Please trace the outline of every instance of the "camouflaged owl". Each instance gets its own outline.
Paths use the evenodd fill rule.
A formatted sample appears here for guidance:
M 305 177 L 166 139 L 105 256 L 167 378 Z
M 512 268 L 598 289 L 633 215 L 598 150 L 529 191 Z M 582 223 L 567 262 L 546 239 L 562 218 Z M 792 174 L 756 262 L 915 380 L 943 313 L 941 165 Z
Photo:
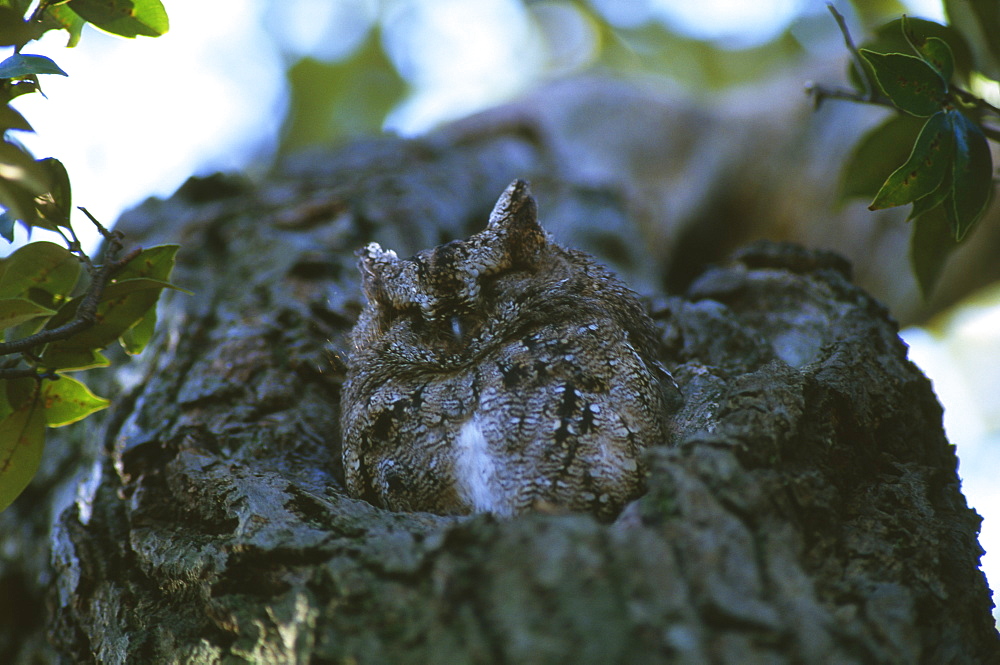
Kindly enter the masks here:
M 643 490 L 643 449 L 667 440 L 665 390 L 677 390 L 656 359 L 657 331 L 633 292 L 589 256 L 552 243 L 537 221 L 537 208 L 526 182 L 517 179 L 501 196 L 484 231 L 402 259 L 373 242 L 359 251 L 363 289 L 368 301 L 353 331 L 342 401 L 343 460 L 349 493 L 393 511 L 427 511 L 440 514 L 492 513 L 508 517 L 538 506 L 591 512 L 603 518 L 612 517 Z

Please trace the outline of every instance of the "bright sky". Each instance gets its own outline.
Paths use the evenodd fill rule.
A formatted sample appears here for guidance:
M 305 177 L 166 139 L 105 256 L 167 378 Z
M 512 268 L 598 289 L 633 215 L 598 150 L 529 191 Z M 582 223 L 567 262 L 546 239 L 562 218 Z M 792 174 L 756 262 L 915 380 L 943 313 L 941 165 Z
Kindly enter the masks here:
M 37 156 L 56 156 L 65 163 L 73 181 L 74 205 L 83 205 L 107 224 L 148 196 L 169 196 L 189 175 L 266 166 L 275 148 L 286 104 L 283 59 L 306 54 L 328 60 L 351 52 L 382 11 L 383 38 L 393 61 L 412 86 L 411 94 L 387 121 L 387 129 L 405 134 L 418 133 L 442 121 L 504 101 L 548 72 L 569 71 L 586 63 L 596 44 L 593 32 L 569 5 L 551 1 L 534 5 L 540 20 L 531 23 L 517 0 L 289 0 L 268 3 L 263 0 L 164 0 L 172 28 L 163 38 L 124 40 L 87 28 L 78 48 L 64 49 L 65 36 L 54 33 L 25 51 L 51 56 L 70 76 L 41 77 L 47 99 L 35 94 L 21 97 L 15 103 L 38 133 L 18 135 Z M 1000 367 L 983 372 L 981 349 L 1000 359 L 1000 326 L 995 309 L 950 326 L 946 337 L 915 330 L 903 332 L 913 356 L 933 379 L 946 409 L 946 427 L 964 460 L 961 469 L 969 502 L 986 516 L 981 541 L 988 554 L 983 560 L 988 576 L 1000 582 L 1000 490 L 989 474 L 1000 462 L 1000 406 L 981 407 L 977 396 L 1000 395 L 1000 385 L 980 383 L 983 376 L 1000 377 Z M 615 22 L 628 26 L 657 16 L 687 35 L 742 47 L 763 43 L 783 30 L 799 10 L 826 11 L 822 4 L 799 0 L 777 0 L 765 3 L 736 0 L 590 0 Z M 941 19 L 940 0 L 909 0 L 912 15 Z M 558 53 L 547 50 L 538 32 L 549 22 L 560 25 Z M 81 236 L 88 226 L 76 217 Z
M 225 3 L 166 0 L 172 29 L 161 38 L 124 40 L 87 27 L 77 48 L 65 49 L 65 32 L 49 32 L 41 42 L 30 44 L 24 51 L 51 56 L 70 76 L 41 76 L 42 95 L 20 96 L 14 103 L 35 129 L 36 134 L 18 133 L 18 138 L 39 157 L 54 156 L 63 161 L 71 177 L 74 205 L 82 205 L 108 225 L 125 209 L 152 195 L 169 195 L 191 174 L 246 167 L 255 153 L 272 151 L 285 104 L 282 62 L 260 25 L 258 4 L 251 0 L 229 0 Z M 89 229 L 85 219 L 73 224 L 81 234 Z

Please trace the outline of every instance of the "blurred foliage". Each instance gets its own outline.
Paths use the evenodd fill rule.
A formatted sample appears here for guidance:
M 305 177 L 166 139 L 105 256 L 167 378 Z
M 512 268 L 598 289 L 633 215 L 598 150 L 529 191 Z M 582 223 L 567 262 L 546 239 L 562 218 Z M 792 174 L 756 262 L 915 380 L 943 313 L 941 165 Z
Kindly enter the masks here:
M 382 47 L 379 32 L 376 28 L 353 54 L 341 61 L 323 62 L 306 57 L 293 64 L 288 71 L 291 94 L 288 119 L 284 132 L 282 150 L 289 151 L 317 143 L 334 143 L 340 140 L 378 133 L 388 113 L 398 104 L 406 90 L 404 81 L 394 68 Z
M 601 23 L 603 48 L 598 64 L 608 70 L 632 76 L 645 74 L 668 78 L 692 88 L 723 88 L 755 80 L 764 72 L 770 72 L 793 61 L 805 53 L 802 44 L 788 31 L 771 42 L 755 47 L 737 50 L 724 50 L 712 43 L 679 36 L 668 29 L 663 23 L 653 21 L 634 28 L 627 29 L 614 27 L 605 22 Z
M 69 176 L 61 162 L 53 158 L 35 159 L 10 133 L 32 131 L 31 125 L 9 102 L 22 95 L 40 91 L 39 75 L 67 75 L 51 58 L 21 52 L 26 45 L 50 30 L 67 30 L 69 47 L 78 43 L 83 26 L 89 22 L 110 33 L 129 38 L 160 35 L 168 30 L 167 16 L 159 0 L 70 0 L 66 2 L 0 0 L 0 46 L 13 47 L 13 54 L 0 63 L 0 209 L 0 236 L 13 243 L 16 223 L 30 236 L 33 227 L 52 231 L 63 239 L 64 245 L 46 241 L 29 242 L 0 260 L 0 511 L 16 499 L 37 472 L 43 453 L 45 428 L 72 424 L 109 405 L 108 400 L 93 394 L 83 383 L 64 374 L 110 364 L 101 351 L 117 339 L 129 354 L 139 353 L 151 337 L 156 305 L 163 288 L 175 288 L 169 282 L 177 246 L 160 246 L 121 255 L 121 235 L 106 230 L 84 210 L 105 238 L 103 263 L 97 265 L 82 249 L 71 224 L 72 194 Z M 79 284 L 84 272 L 88 283 Z
M 597 51 L 593 58 L 581 58 L 575 66 L 601 69 L 618 75 L 642 77 L 651 76 L 678 82 L 694 90 L 716 89 L 748 82 L 797 60 L 806 52 L 799 40 L 789 30 L 771 42 L 753 48 L 730 50 L 713 43 L 678 35 L 660 21 L 651 19 L 636 26 L 623 27 L 612 24 L 593 4 L 584 0 L 521 0 L 538 39 L 545 41 L 544 52 L 559 53 L 565 47 L 556 41 L 564 36 L 557 26 L 547 25 L 543 19 L 555 16 L 576 16 L 597 36 Z M 285 125 L 281 151 L 286 152 L 310 144 L 336 144 L 363 134 L 377 133 L 386 118 L 413 90 L 388 56 L 383 34 L 377 21 L 358 47 L 343 59 L 333 62 L 321 62 L 311 58 L 298 60 L 288 68 L 291 102 Z M 535 74 L 536 79 L 568 73 L 561 62 L 548 62 Z M 895 0 L 879 0 L 863 4 L 882 8 L 874 13 L 881 15 L 899 8 Z

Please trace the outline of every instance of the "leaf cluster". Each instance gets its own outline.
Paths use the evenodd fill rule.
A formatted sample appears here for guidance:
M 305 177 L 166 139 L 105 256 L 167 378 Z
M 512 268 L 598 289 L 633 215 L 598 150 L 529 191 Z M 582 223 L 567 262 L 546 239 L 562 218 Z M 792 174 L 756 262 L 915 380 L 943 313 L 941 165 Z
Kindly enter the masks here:
M 840 16 L 834 12 L 844 30 L 845 40 L 855 56 L 849 76 L 857 92 L 812 89 L 817 99 L 833 97 L 894 107 L 900 113 L 864 135 L 844 166 L 841 182 L 841 199 L 859 196 L 871 197 L 870 210 L 912 205 L 908 220 L 914 223 L 910 251 L 913 268 L 924 295 L 930 292 L 949 253 L 961 242 L 987 209 L 993 194 L 993 162 L 987 136 L 998 140 L 1000 132 L 988 122 L 1000 117 L 1000 110 L 965 90 L 971 80 L 984 77 L 985 67 L 963 33 L 953 26 L 904 17 L 883 25 L 871 40 L 855 50 Z M 993 35 L 1000 31 L 1000 11 L 983 17 Z
M 71 424 L 108 405 L 108 400 L 93 394 L 83 383 L 64 374 L 110 364 L 101 351 L 117 340 L 129 354 L 139 353 L 151 338 L 156 321 L 156 304 L 163 288 L 174 288 L 169 281 L 177 246 L 162 246 L 122 253 L 121 235 L 107 230 L 84 210 L 106 240 L 101 263 L 96 264 L 82 249 L 70 221 L 72 194 L 69 176 L 61 162 L 53 158 L 36 159 L 10 133 L 33 130 L 29 122 L 9 104 L 19 96 L 40 91 L 39 75 L 67 75 L 51 58 L 21 52 L 26 44 L 52 29 L 69 32 L 68 46 L 75 46 L 85 23 L 124 37 L 157 36 L 169 29 L 166 15 L 160 0 L 42 0 L 33 7 L 31 0 L 0 0 L 0 46 L 12 46 L 15 52 L 0 63 L 0 229 L 0 236 L 12 243 L 15 223 L 21 223 L 29 235 L 34 227 L 50 230 L 62 237 L 66 246 L 41 240 L 27 244 L 0 261 L 0 511 L 7 507 L 31 481 L 42 459 L 45 428 Z
M 0 510 L 10 504 L 33 477 L 40 461 L 45 427 L 56 427 L 73 423 L 108 405 L 108 400 L 94 395 L 84 384 L 64 373 L 109 365 L 108 360 L 101 351 L 117 339 L 128 354 L 140 353 L 151 338 L 156 321 L 156 303 L 163 288 L 178 288 L 169 283 L 177 245 L 158 246 L 132 252 L 119 259 L 120 237 L 109 232 L 104 264 L 95 267 L 79 250 L 72 251 L 55 243 L 41 241 L 28 244 L 0 261 L 0 355 L 8 358 L 0 363 Z M 91 278 L 89 287 L 77 295 L 73 295 L 85 264 Z

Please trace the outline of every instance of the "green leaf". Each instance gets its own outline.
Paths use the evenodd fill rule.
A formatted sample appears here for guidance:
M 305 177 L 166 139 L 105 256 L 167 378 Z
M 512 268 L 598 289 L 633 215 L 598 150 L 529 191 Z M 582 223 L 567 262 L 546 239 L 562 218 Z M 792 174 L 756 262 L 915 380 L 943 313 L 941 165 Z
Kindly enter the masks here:
M 6 509 L 28 485 L 37 472 L 43 451 L 45 422 L 44 411 L 36 398 L 38 389 L 34 379 L 0 380 L 0 388 L 7 388 L 5 416 L 0 422 L 0 510 Z M 28 399 L 11 399 L 15 395 L 19 397 L 27 391 Z
M 36 384 L 33 378 L 25 377 L 23 378 L 7 380 L 0 380 L 0 388 L 5 399 L 6 409 L 3 413 L 3 417 L 6 417 L 25 404 L 25 403 L 34 399 L 36 395 Z
M 873 199 L 889 175 L 907 160 L 917 137 L 926 121 L 906 114 L 895 114 L 885 122 L 866 133 L 856 145 L 841 169 L 838 201 L 842 203 L 848 198 L 859 197 Z
M 39 317 L 55 315 L 55 311 L 41 306 L 30 300 L 19 298 L 2 298 L 0 302 L 0 331 Z
M 190 293 L 183 289 L 166 281 L 152 278 L 134 278 L 125 280 L 117 280 L 106 287 L 102 295 L 100 303 L 104 303 L 114 301 L 137 292 L 153 290 L 157 291 L 167 288 L 174 290 Z
M 950 228 L 944 206 L 939 206 L 915 219 L 912 226 L 910 244 L 910 263 L 923 297 L 929 298 L 949 255 L 958 245 Z
M 16 53 L 0 63 L 0 79 L 19 78 L 32 75 L 45 74 L 58 74 L 64 76 L 68 76 L 53 60 L 44 56 Z
M 149 248 L 145 250 L 128 264 L 119 277 L 125 276 L 148 277 L 163 280 L 168 280 L 173 268 L 178 245 L 163 245 Z M 151 307 L 139 322 L 124 332 L 119 340 L 125 351 L 131 355 L 140 354 L 152 337 L 157 319 L 156 307 Z M 186 293 L 191 293 L 177 287 L 171 287 Z
M 13 8 L 0 6 L 0 46 L 18 46 L 22 45 L 38 36 L 37 32 L 27 23 L 22 18 L 24 14 Z
M 49 369 L 53 369 L 78 371 L 110 366 L 109 359 L 97 350 L 93 349 L 56 348 L 46 352 L 45 360 L 41 365 Z
M 106 358 L 97 352 L 123 336 L 135 325 L 148 325 L 147 318 L 155 306 L 162 290 L 166 288 L 185 291 L 167 281 L 172 270 L 178 245 L 161 245 L 144 250 L 120 271 L 116 279 L 104 289 L 96 313 L 96 324 L 68 339 L 50 343 L 41 354 L 39 366 L 49 369 L 81 369 L 108 364 Z M 82 297 L 77 297 L 65 303 L 47 323 L 45 329 L 54 329 L 72 320 L 75 316 Z M 144 346 L 143 337 L 146 333 L 141 328 L 132 339 L 123 341 L 123 345 Z
M 38 302 L 38 297 L 31 297 L 31 289 L 37 289 L 58 296 L 66 296 L 75 288 L 81 271 L 81 266 L 77 258 L 65 248 L 55 243 L 44 241 L 36 241 L 23 246 L 4 260 L 4 270 L 0 280 L 0 298 L 27 298 Z
M 15 220 L 25 221 L 25 226 L 31 226 L 31 222 L 35 221 L 34 212 L 34 194 L 23 187 L 17 182 L 0 177 L 0 205 Z M 0 162 L 0 171 L 5 165 Z
M 141 277 L 168 281 L 175 263 L 175 257 L 180 245 L 169 244 L 150 247 L 143 250 L 124 267 L 116 276 L 115 281 L 118 282 Z
M 20 16 L 24 16 L 33 3 L 33 0 L 0 0 L 0 6 L 11 8 L 15 10 Z
M 7 396 L 7 387 L 9 383 L 12 383 L 12 380 L 6 379 L 0 379 L 0 422 L 4 421 L 7 418 L 13 413 L 13 409 L 10 405 Z
M 0 82 L 0 91 L 2 91 L 2 97 L 0 101 L 7 103 L 16 98 L 22 95 L 38 92 L 42 94 L 40 86 L 36 75 L 31 75 L 20 79 L 4 79 L 5 83 Z
M 889 176 L 868 208 L 872 211 L 911 203 L 935 191 L 939 187 L 947 172 L 953 156 L 955 141 L 951 123 L 946 112 L 940 111 L 928 119 L 917 138 L 910 156 L 905 163 Z
M 142 352 L 151 339 L 154 332 L 157 321 L 157 308 L 152 306 L 138 323 L 123 333 L 120 338 L 120 342 L 124 350 L 130 355 L 136 355 Z
M 598 31 L 598 68 L 615 70 L 630 75 L 648 75 L 668 78 L 685 88 L 704 90 L 723 90 L 760 81 L 766 72 L 773 72 L 801 59 L 805 53 L 802 43 L 790 31 L 786 31 L 774 40 L 756 47 L 736 49 L 722 48 L 711 42 L 681 36 L 669 29 L 662 21 L 653 20 L 631 27 L 611 26 L 597 13 L 591 13 L 590 17 Z M 574 7 L 593 6 L 597 3 L 573 2 Z
M 348 59 L 327 64 L 310 58 L 301 59 L 288 70 L 288 77 L 291 89 L 289 110 L 281 149 L 286 152 L 309 145 L 332 144 L 354 137 L 378 134 L 389 111 L 398 104 L 406 90 L 406 85 L 385 54 L 375 30 L 368 38 Z
M 0 206 L 9 211 L 14 218 L 22 221 L 27 227 L 38 222 L 35 211 L 35 197 L 47 193 L 49 186 L 48 176 L 45 171 L 21 145 L 8 137 L 7 141 L 0 140 Z
M 961 32 L 949 26 L 942 25 L 932 21 L 907 17 L 905 35 L 902 27 L 903 19 L 897 19 L 884 24 L 876 29 L 874 37 L 860 46 L 862 48 L 884 54 L 899 53 L 909 53 L 914 48 L 911 43 L 922 43 L 932 37 L 940 39 L 947 43 L 953 56 L 954 64 L 954 74 L 960 82 L 967 81 L 969 74 L 973 68 L 972 56 L 969 46 Z M 852 64 L 849 70 L 849 76 L 853 84 L 861 89 L 857 68 Z M 865 66 L 871 74 L 871 67 L 865 62 Z
M 143 36 L 156 37 L 166 33 L 169 28 L 169 21 L 165 10 L 160 0 L 72 0 L 71 7 L 81 17 L 107 32 L 128 38 Z
M 906 221 L 911 221 L 947 202 L 951 205 L 949 200 L 952 190 L 952 181 L 949 173 L 945 177 L 938 188 L 932 193 L 922 197 L 914 202 Z
M 190 292 L 167 282 L 174 266 L 174 261 L 179 245 L 158 245 L 143 250 L 118 272 L 114 281 L 107 286 L 102 293 L 101 302 L 111 301 L 134 292 L 143 290 L 169 288 L 190 294 Z M 49 323 L 47 327 L 54 328 L 65 324 L 75 316 L 81 298 L 75 298 L 61 307 L 58 313 Z
M 950 48 L 947 43 L 940 39 L 936 38 L 929 38 L 919 47 L 922 58 L 938 72 L 945 83 L 949 82 L 954 72 L 954 59 Z
M 920 34 L 911 28 L 911 20 L 904 15 L 900 20 L 901 31 L 906 41 L 918 56 L 938 72 L 944 82 L 947 86 L 954 72 L 954 59 L 951 49 L 945 41 L 938 37 L 930 37 Z
M 94 395 L 85 384 L 67 376 L 61 376 L 56 380 L 46 382 L 42 390 L 42 401 L 45 408 L 45 420 L 48 427 L 60 427 L 77 422 L 97 411 L 105 408 L 111 403 L 107 399 Z
M 9 141 L 0 141 L 0 179 L 15 183 L 35 195 L 40 195 L 47 192 L 50 184 L 46 172 L 23 147 Z
M 79 42 L 83 28 L 87 22 L 83 19 L 66 4 L 48 6 L 42 18 L 42 26 L 45 30 L 56 29 L 65 29 L 69 35 L 66 47 L 75 47 Z
M 948 112 L 955 138 L 955 154 L 952 172 L 952 205 L 948 211 L 955 239 L 960 242 L 971 227 L 985 211 L 993 190 L 992 173 L 992 159 L 988 142 L 979 127 L 956 109 Z
M 34 131 L 30 125 L 18 111 L 9 106 L 2 106 L 0 109 L 0 134 L 7 130 L 12 129 L 26 131 Z
M 946 87 L 939 74 L 929 65 L 919 58 L 898 53 L 882 54 L 862 48 L 859 53 L 872 67 L 876 79 L 883 91 L 900 110 L 920 117 L 929 116 L 940 110 L 942 105 L 946 100 Z
M 46 173 L 50 182 L 49 191 L 36 199 L 36 211 L 40 219 L 44 220 L 53 226 L 61 226 L 70 229 L 70 216 L 72 201 L 72 192 L 68 174 L 63 164 L 55 158 L 46 158 L 36 161 Z
M 177 288 L 167 282 L 144 278 L 137 278 L 120 282 L 113 282 L 106 287 L 101 296 L 97 313 L 98 321 L 102 320 L 101 306 L 112 306 L 122 299 L 137 292 L 148 291 L 158 291 L 164 288 Z M 72 320 L 75 316 L 83 296 L 78 296 L 67 302 L 61 307 L 45 328 L 51 329 L 58 327 Z

